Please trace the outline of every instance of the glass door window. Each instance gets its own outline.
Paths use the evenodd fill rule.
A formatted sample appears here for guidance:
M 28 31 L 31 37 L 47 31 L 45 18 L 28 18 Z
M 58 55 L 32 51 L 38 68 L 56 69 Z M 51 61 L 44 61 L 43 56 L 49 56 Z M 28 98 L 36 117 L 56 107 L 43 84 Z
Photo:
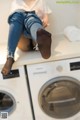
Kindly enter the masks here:
M 73 78 L 67 77 L 57 77 L 59 78 L 54 78 L 46 83 L 47 84 L 43 85 L 39 93 L 39 103 L 42 110 L 48 115 L 54 118 L 66 118 L 70 117 L 74 115 L 80 111 L 80 82 L 77 80 Z
M 11 113 L 14 109 L 15 108 L 16 102 L 13 96 L 10 94 L 6 92 L 2 91 L 0 91 L 0 111 L 2 112 L 6 112 Z

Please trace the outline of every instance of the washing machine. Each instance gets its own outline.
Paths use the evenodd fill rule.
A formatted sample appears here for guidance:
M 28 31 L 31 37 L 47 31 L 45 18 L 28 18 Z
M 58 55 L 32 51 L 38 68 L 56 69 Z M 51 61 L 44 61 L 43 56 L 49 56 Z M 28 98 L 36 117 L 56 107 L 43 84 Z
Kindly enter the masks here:
M 32 98 L 33 108 L 34 108 L 35 120 L 80 120 L 80 58 L 72 58 L 74 59 L 70 59 L 55 61 L 49 62 L 37 64 L 29 65 L 27 65 L 27 71 L 29 83 Z
M 30 103 L 28 91 L 27 86 L 26 78 L 25 73 L 24 66 L 19 66 L 21 67 L 16 67 L 12 69 L 14 70 L 11 70 L 10 74 L 6 76 L 3 76 L 1 73 L 1 68 L 0 71 L 0 120 L 32 120 L 32 113 Z

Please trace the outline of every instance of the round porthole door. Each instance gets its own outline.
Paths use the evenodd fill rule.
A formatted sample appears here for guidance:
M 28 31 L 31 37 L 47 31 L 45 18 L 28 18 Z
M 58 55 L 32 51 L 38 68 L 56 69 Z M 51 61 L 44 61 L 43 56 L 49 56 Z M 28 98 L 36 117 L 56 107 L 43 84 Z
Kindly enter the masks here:
M 16 101 L 14 97 L 12 96 L 13 95 L 5 91 L 0 91 L 0 112 L 8 112 L 9 114 L 13 112 L 16 106 Z
M 77 80 L 73 78 L 64 76 L 62 77 L 60 77 L 54 78 L 50 80 L 41 87 L 39 94 L 39 103 L 40 107 L 42 110 L 44 112 L 51 117 L 60 119 L 63 118 L 67 118 L 72 116 L 76 114 L 80 111 L 80 82 Z

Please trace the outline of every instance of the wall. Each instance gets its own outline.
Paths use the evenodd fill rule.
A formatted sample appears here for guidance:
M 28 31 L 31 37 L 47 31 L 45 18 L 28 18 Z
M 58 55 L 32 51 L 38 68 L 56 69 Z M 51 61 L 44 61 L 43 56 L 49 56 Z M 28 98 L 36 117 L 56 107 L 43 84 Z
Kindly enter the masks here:
M 12 0 L 0 0 L 0 44 L 6 42 L 7 42 L 8 32 L 8 27 L 7 20 L 10 8 L 10 5 Z
M 80 29 L 80 4 L 78 5 L 77 6 L 77 25 Z
M 52 15 L 49 16 L 50 20 L 50 24 L 48 28 L 47 29 L 53 34 L 61 34 L 66 26 L 71 25 L 76 25 L 80 27 L 80 22 L 78 18 L 79 17 L 80 19 L 80 14 L 79 10 L 80 12 L 80 7 L 79 7 L 80 5 L 70 4 L 58 4 L 57 5 L 56 0 L 46 0 L 47 4 L 48 4 L 52 11 Z M 0 0 L 0 44 L 5 43 L 7 42 L 8 34 L 8 27 L 9 27 L 7 22 L 8 14 L 9 16 L 10 5 L 12 1 L 13 0 Z
M 52 16 L 50 16 L 50 23 L 52 23 L 49 28 L 49 30 L 51 30 L 53 34 L 58 34 L 62 33 L 65 27 L 69 25 L 79 25 L 77 24 L 78 22 L 78 13 L 80 17 L 80 11 L 79 13 L 80 9 L 80 4 L 59 4 L 55 2 L 58 0 L 46 0 L 48 4 L 52 10 Z

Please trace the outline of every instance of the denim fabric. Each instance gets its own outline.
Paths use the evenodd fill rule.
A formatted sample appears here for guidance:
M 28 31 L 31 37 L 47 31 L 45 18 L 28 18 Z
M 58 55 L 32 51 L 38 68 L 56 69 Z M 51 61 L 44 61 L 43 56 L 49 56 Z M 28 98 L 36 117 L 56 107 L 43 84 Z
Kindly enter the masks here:
M 24 34 L 26 37 L 36 41 L 37 38 L 36 33 L 39 28 L 43 28 L 42 23 L 42 22 L 39 18 L 35 13 L 34 11 L 30 12 L 27 12 L 23 10 L 18 10 L 13 13 L 13 14 L 9 16 L 8 21 L 8 22 L 10 26 L 9 30 L 8 45 L 8 56 L 13 56 L 14 58 L 14 53 L 16 49 L 17 45 L 22 34 Z

